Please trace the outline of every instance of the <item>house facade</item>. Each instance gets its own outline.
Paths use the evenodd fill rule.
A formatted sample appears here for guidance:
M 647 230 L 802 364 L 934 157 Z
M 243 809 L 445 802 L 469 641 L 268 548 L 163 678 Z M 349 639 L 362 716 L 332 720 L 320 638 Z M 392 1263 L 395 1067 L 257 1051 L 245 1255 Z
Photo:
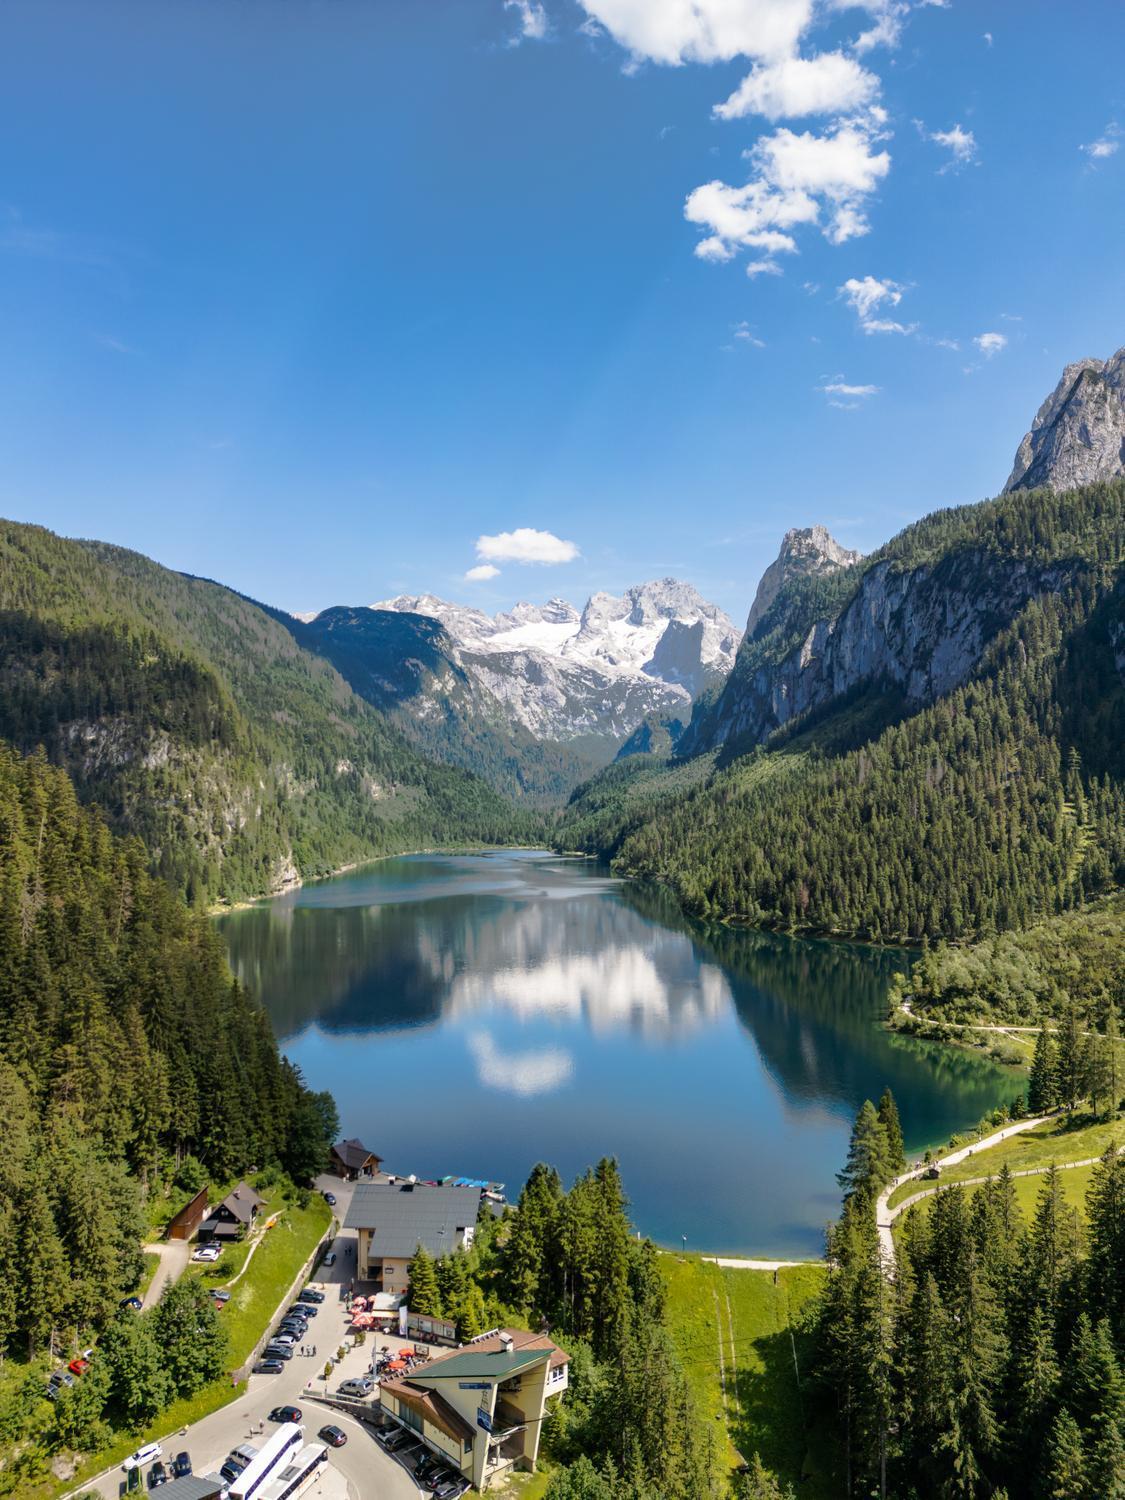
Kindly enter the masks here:
M 370 1150 L 355 1137 L 335 1143 L 330 1150 L 330 1171 L 343 1180 L 360 1181 L 378 1176 L 382 1168 L 382 1158 Z
M 417 1435 L 480 1491 L 513 1469 L 535 1470 L 541 1431 L 550 1400 L 567 1389 L 569 1356 L 546 1336 L 512 1329 L 489 1334 L 455 1351 L 436 1358 L 399 1379 L 383 1382 L 379 1391 L 384 1412 Z
M 243 1181 L 213 1210 L 208 1218 L 199 1227 L 200 1237 L 230 1240 L 240 1238 L 253 1224 L 265 1200 Z
M 450 1186 L 436 1186 L 403 1180 L 383 1183 L 357 1183 L 343 1226 L 358 1231 L 356 1279 L 373 1284 L 375 1291 L 401 1296 L 409 1290 L 409 1263 L 420 1244 L 436 1259 L 471 1246 L 481 1201 L 481 1189 Z

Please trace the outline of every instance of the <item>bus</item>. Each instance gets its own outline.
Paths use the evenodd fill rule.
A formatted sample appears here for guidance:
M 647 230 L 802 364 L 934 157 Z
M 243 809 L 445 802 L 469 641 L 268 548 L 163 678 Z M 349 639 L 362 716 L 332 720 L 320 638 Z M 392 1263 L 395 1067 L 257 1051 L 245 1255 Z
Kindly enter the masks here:
M 252 1460 L 230 1484 L 229 1493 L 231 1500 L 263 1500 L 266 1487 L 287 1468 L 303 1445 L 303 1428 L 295 1423 L 282 1423 L 269 1437 Z
M 311 1443 L 300 1449 L 287 1466 L 260 1494 L 260 1500 L 291 1500 L 299 1495 L 309 1486 L 328 1457 L 328 1450 L 323 1444 Z

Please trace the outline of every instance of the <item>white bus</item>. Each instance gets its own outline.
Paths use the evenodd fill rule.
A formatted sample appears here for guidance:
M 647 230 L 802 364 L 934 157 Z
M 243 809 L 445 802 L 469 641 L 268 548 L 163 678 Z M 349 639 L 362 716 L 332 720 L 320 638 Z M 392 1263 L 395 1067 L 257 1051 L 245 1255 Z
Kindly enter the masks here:
M 263 1500 L 265 1489 L 291 1462 L 303 1445 L 303 1428 L 295 1423 L 282 1423 L 269 1437 L 252 1460 L 231 1483 L 229 1490 L 230 1500 Z
M 323 1444 L 311 1443 L 302 1448 L 260 1495 L 260 1500 L 293 1500 L 310 1484 L 328 1457 L 328 1450 Z

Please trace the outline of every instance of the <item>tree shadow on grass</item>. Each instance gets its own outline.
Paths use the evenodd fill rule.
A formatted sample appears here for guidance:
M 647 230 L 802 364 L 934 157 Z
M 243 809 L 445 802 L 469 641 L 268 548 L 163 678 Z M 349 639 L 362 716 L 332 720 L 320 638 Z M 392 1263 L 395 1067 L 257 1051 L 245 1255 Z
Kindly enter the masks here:
M 833 1456 L 830 1435 L 818 1417 L 807 1374 L 811 1361 L 811 1340 L 807 1332 L 787 1329 L 755 1339 L 752 1348 L 762 1368 L 746 1369 L 740 1367 L 733 1387 L 728 1381 L 728 1411 L 731 1435 L 736 1447 L 747 1460 L 757 1451 L 766 1467 L 774 1471 L 782 1481 L 792 1484 L 799 1496 L 833 1495 Z

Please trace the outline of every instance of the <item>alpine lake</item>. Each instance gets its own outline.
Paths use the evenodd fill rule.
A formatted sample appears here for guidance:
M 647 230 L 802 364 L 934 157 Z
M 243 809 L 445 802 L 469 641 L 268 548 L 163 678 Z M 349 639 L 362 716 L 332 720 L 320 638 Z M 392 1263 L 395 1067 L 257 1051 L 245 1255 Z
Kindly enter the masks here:
M 216 918 L 236 976 L 264 1003 L 283 1049 L 312 1086 L 335 1094 L 344 1136 L 357 1136 L 384 1159 L 385 1170 L 436 1180 L 449 1174 L 500 1181 L 514 1201 L 532 1165 L 547 1160 L 569 1181 L 604 1155 L 617 1156 L 637 1227 L 663 1245 L 725 1254 L 802 1259 L 822 1254 L 824 1226 L 840 1209 L 837 1181 L 857 1107 L 890 1086 L 899 1105 L 908 1152 L 940 1143 L 1022 1089 L 1023 1075 L 966 1051 L 894 1035 L 882 1026 L 890 977 L 910 961 L 904 952 L 687 921 L 666 893 L 609 877 L 590 862 L 528 851 L 471 855 L 421 855 L 388 859 Z

